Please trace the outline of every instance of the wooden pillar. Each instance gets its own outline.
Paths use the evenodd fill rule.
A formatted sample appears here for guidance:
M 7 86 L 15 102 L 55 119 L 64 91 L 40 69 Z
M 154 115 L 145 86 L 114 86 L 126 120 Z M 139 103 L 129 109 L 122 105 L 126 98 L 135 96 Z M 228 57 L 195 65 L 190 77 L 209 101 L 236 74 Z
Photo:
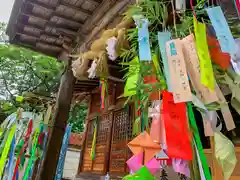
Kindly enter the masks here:
M 71 69 L 71 61 L 69 61 L 66 70 L 61 79 L 61 82 L 58 94 L 56 105 L 56 109 L 54 115 L 53 121 L 53 125 L 50 137 L 47 148 L 46 153 L 43 164 L 42 163 L 41 169 L 37 177 L 38 180 L 54 180 L 55 175 L 59 157 L 61 149 L 63 139 L 65 132 L 65 128 L 67 124 L 69 111 L 71 106 L 71 102 L 73 95 L 75 80 L 73 73 Z

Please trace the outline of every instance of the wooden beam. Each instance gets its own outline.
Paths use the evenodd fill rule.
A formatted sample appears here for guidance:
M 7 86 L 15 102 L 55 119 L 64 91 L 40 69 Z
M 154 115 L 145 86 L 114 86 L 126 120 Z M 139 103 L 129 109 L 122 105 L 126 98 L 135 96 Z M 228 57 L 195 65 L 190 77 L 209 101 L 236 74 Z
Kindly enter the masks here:
M 18 26 L 23 29 L 25 28 L 23 27 L 26 27 L 36 29 L 40 31 L 41 31 L 41 35 L 45 34 L 49 36 L 56 37 L 54 38 L 59 38 L 59 35 L 54 34 L 52 33 L 46 32 L 44 28 L 40 28 L 39 26 L 32 24 L 28 24 L 26 25 L 21 23 L 17 23 L 16 26 Z
M 48 43 L 48 42 L 38 38 L 38 37 L 23 33 L 16 32 L 18 33 L 15 34 L 22 36 L 26 36 L 32 38 L 34 38 L 36 41 L 36 43 L 41 42 L 41 44 L 51 46 L 54 48 L 61 48 L 63 47 L 56 44 L 50 43 Z
M 77 12 L 81 12 L 89 16 L 92 15 L 92 12 L 82 8 L 74 6 L 68 3 L 63 2 L 59 2 L 59 5 L 62 5 L 74 10 L 79 11 Z
M 52 17 L 55 16 L 56 16 L 67 22 L 70 22 L 78 24 L 79 25 L 78 29 L 79 28 L 83 25 L 83 22 L 76 21 L 73 19 L 60 14 L 56 12 L 54 12 L 52 13 Z
M 54 10 L 55 9 L 55 5 L 47 4 L 39 1 L 33 0 L 26 0 L 26 1 L 31 3 L 34 4 L 44 7 L 48 8 L 49 9 L 53 9 Z
M 76 34 L 77 33 L 73 31 L 68 29 L 62 28 L 56 28 L 56 31 L 62 35 L 64 35 L 72 39 L 74 39 Z
M 56 24 L 56 22 L 50 21 L 46 18 L 39 17 L 32 15 L 21 12 L 21 15 L 26 16 L 28 17 L 37 19 L 41 21 L 43 21 L 47 24 L 44 26 L 49 25 L 50 25 L 56 28 L 69 28 L 74 31 L 78 30 L 78 28 L 79 28 L 83 25 L 80 23 L 75 21 L 69 20 L 64 17 L 60 17 L 59 15 L 55 15 L 51 17 L 51 18 L 55 16 L 60 18 L 64 20 L 65 22 L 66 20 L 66 24 Z M 70 26 L 67 22 L 71 22 L 77 24 L 77 27 Z
M 94 4 L 98 4 L 102 3 L 103 0 L 88 0 L 86 1 L 90 2 Z
M 69 64 L 67 65 L 67 69 L 61 79 L 61 84 L 60 86 L 56 104 L 56 110 L 54 114 L 53 123 L 53 125 L 51 133 L 46 152 L 46 156 L 45 156 L 43 164 L 37 177 L 38 180 L 52 180 L 55 178 L 56 170 L 60 153 L 61 148 L 63 139 L 65 133 L 65 129 L 67 124 L 69 111 L 71 106 L 72 96 L 73 98 L 73 92 L 75 81 L 72 70 L 71 69 L 71 60 L 69 60 Z

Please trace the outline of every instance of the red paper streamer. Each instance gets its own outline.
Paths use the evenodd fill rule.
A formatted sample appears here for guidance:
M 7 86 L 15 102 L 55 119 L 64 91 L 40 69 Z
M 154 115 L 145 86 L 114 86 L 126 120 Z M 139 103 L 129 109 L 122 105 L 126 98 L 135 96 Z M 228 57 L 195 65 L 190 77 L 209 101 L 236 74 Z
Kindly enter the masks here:
M 238 11 L 238 14 L 240 14 L 240 1 L 239 0 L 235 0 L 236 7 Z
M 190 132 L 188 128 L 186 107 L 185 103 L 179 103 L 175 104 L 173 98 L 173 94 L 169 92 L 165 91 L 164 90 L 162 94 L 163 96 L 163 103 L 162 116 L 164 119 L 166 135 L 167 151 L 167 155 L 171 158 L 179 158 L 185 160 L 192 160 L 192 148 L 190 138 Z
M 21 156 L 26 149 L 28 145 L 28 141 L 30 136 L 32 132 L 33 125 L 33 121 L 31 119 L 30 122 L 28 124 L 28 128 L 26 134 L 24 138 L 24 144 L 21 150 L 20 151 L 18 158 L 16 162 L 16 163 L 13 176 L 12 179 L 13 180 L 17 179 L 16 178 L 17 173 L 20 162 Z

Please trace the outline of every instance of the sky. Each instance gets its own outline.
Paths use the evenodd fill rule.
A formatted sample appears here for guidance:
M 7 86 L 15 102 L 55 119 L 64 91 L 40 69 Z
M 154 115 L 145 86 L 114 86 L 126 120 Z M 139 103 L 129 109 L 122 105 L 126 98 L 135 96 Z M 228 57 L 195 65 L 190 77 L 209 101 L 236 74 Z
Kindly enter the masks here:
M 0 7 L 0 22 L 5 22 L 7 23 L 10 17 L 11 12 L 13 4 L 15 0 L 0 0 L 2 1 Z

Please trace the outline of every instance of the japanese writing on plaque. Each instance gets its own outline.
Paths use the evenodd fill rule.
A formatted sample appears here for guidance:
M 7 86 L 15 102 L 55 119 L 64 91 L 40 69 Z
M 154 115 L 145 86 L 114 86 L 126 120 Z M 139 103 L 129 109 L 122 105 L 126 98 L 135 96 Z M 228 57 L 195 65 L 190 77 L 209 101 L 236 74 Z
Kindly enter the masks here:
M 176 103 L 183 102 L 187 102 L 192 100 L 192 96 L 188 80 L 184 58 L 182 50 L 182 45 L 180 39 L 175 39 L 177 40 L 172 40 L 167 42 L 166 45 L 166 49 L 168 60 L 169 69 L 171 84 L 173 92 L 174 102 Z
M 194 89 L 195 89 L 197 97 L 206 104 L 208 104 L 214 102 L 219 100 L 215 91 L 210 91 L 209 88 L 208 88 L 201 84 L 201 80 L 200 67 L 199 60 L 196 49 L 195 45 L 194 36 L 193 34 L 190 35 L 181 40 L 183 47 L 183 51 L 184 57 L 186 64 L 187 72 L 189 73 L 190 79 Z

